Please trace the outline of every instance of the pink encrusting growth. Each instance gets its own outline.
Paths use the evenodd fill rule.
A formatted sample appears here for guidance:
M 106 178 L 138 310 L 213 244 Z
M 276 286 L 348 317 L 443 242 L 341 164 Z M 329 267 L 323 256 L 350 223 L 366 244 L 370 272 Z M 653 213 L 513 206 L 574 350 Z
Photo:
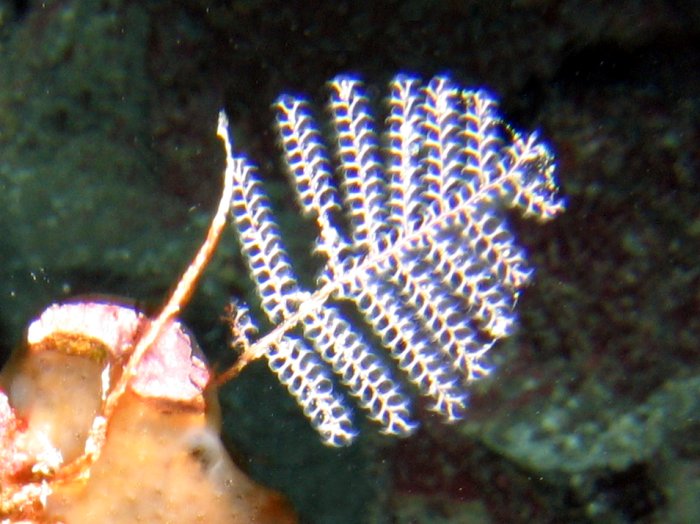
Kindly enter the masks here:
M 0 391 L 0 485 L 9 477 L 13 476 L 27 466 L 27 462 L 30 456 L 21 441 L 21 437 L 24 433 L 22 427 L 24 425 L 10 405 L 7 397 L 3 391 Z
M 202 398 L 202 394 L 209 381 L 210 373 L 203 358 L 198 355 L 196 342 L 192 339 L 179 322 L 174 321 L 166 326 L 164 330 L 138 364 L 136 374 L 130 383 L 130 388 L 141 397 L 150 398 L 155 398 L 180 402 L 192 402 Z
M 124 352 L 130 349 L 143 315 L 139 314 L 135 309 L 114 304 L 88 301 L 51 305 L 35 320 L 30 325 L 27 331 L 27 342 L 30 348 L 37 349 L 50 337 L 55 337 L 58 333 L 77 334 L 101 341 L 110 351 L 113 357 L 118 358 L 122 357 Z
M 30 350 L 37 350 L 53 344 L 61 337 L 83 337 L 100 342 L 108 351 L 111 360 L 116 361 L 130 354 L 141 333 L 151 324 L 151 320 L 131 307 L 113 303 L 89 302 L 54 304 L 46 309 L 39 318 L 30 324 L 27 337 Z M 138 364 L 134 375 L 128 387 L 141 397 L 184 402 L 199 402 L 210 377 L 204 358 L 197 348 L 196 342 L 189 336 L 179 322 L 171 320 L 163 329 Z

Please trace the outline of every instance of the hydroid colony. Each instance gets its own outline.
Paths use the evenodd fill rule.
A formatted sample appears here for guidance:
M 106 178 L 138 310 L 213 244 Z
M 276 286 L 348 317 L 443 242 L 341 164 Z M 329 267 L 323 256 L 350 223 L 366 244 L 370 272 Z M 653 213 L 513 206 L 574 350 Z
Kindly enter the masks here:
M 518 293 L 531 276 L 523 249 L 518 246 L 506 223 L 506 208 L 514 208 L 526 215 L 546 221 L 564 209 L 555 184 L 553 156 L 536 135 L 520 136 L 499 118 L 494 100 L 484 91 L 462 90 L 447 77 L 437 76 L 424 85 L 414 77 L 398 76 L 390 84 L 388 127 L 382 137 L 377 134 L 362 82 L 344 75 L 330 82 L 330 108 L 336 136 L 336 171 L 306 100 L 286 95 L 276 103 L 277 121 L 286 160 L 302 213 L 316 222 L 318 233 L 314 250 L 324 261 L 315 290 L 303 289 L 295 276 L 268 201 L 252 165 L 232 153 L 225 116 L 220 115 L 219 132 L 227 144 L 228 167 L 234 179 L 232 217 L 265 314 L 275 329 L 256 340 L 257 328 L 244 305 L 239 305 L 235 320 L 237 344 L 243 347 L 242 358 L 226 377 L 236 373 L 249 361 L 262 355 L 302 408 L 326 444 L 345 445 L 356 435 L 348 404 L 332 380 L 332 373 L 386 434 L 407 434 L 415 427 L 403 379 L 412 382 L 429 401 L 429 407 L 450 422 L 461 417 L 465 408 L 468 382 L 489 372 L 482 358 L 496 341 L 512 332 Z M 352 303 L 362 315 L 371 335 L 344 314 L 342 303 Z M 386 360 L 393 358 L 402 376 L 394 376 Z M 340 178 L 340 192 L 333 181 Z M 376 337 L 383 349 L 369 339 Z

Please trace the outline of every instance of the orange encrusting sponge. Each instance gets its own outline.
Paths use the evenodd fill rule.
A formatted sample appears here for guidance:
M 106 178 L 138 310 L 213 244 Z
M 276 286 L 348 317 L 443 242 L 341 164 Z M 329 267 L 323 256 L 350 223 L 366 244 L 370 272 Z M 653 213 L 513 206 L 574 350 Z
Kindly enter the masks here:
M 47 515 L 71 523 L 94 522 L 109 524 L 141 522 L 156 523 L 250 523 L 291 524 L 297 522 L 288 505 L 281 496 L 254 483 L 234 465 L 220 442 L 217 432 L 209 426 L 204 414 L 166 410 L 129 392 L 122 400 L 111 421 L 107 440 L 99 460 L 92 468 L 89 480 L 85 484 L 60 487 L 48 498 Z
M 115 304 L 84 303 L 50 307 L 30 328 L 26 350 L 16 354 L 0 375 L 0 393 L 3 407 L 0 419 L 0 442 L 4 442 L 0 460 L 0 521 L 78 524 L 90 522 L 105 524 L 134 523 L 293 524 L 298 521 L 282 496 L 253 482 L 233 464 L 219 438 L 218 405 L 212 387 L 206 387 L 209 372 L 194 342 L 178 323 L 172 323 L 158 338 L 137 369 L 138 373 L 109 416 L 105 439 L 95 462 L 80 475 L 66 474 L 66 466 L 82 456 L 94 422 L 101 412 L 102 398 L 123 366 L 124 356 L 146 318 Z

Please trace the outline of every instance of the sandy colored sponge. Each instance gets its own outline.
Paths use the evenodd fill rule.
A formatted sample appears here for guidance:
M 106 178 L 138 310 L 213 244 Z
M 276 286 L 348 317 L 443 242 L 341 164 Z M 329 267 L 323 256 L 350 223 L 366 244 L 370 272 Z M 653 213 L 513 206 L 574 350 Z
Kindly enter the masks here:
M 208 426 L 203 413 L 166 412 L 151 403 L 143 401 L 131 393 L 124 398 L 112 420 L 108 440 L 99 461 L 93 467 L 89 481 L 83 486 L 66 486 L 49 497 L 47 508 L 49 514 L 71 523 L 93 522 L 110 523 L 144 522 L 155 523 L 175 522 L 183 523 L 292 523 L 296 521 L 280 496 L 252 482 L 233 464 L 220 442 L 217 432 Z
M 90 469 L 87 478 L 70 478 L 66 481 L 51 471 L 81 456 L 94 419 L 99 413 L 105 373 L 113 373 L 123 359 L 113 357 L 95 341 L 54 337 L 43 341 L 60 340 L 60 344 L 29 345 L 28 349 L 16 355 L 0 374 L 0 390 L 11 409 L 4 410 L 4 456 L 0 468 L 0 520 L 11 522 L 62 522 L 67 524 L 98 523 L 251 523 L 290 524 L 298 522 L 285 500 L 279 495 L 254 483 L 233 464 L 219 438 L 218 407 L 212 391 L 199 389 L 201 401 L 188 395 L 179 401 L 160 397 L 160 380 L 152 373 L 162 368 L 145 363 L 143 375 L 153 382 L 128 390 L 120 400 L 109 421 L 106 440 L 98 459 Z M 46 492 L 24 506 L 8 503 L 6 499 L 28 485 L 40 485 L 45 478 Z M 200 373 L 199 367 L 185 367 L 184 381 Z M 184 364 L 195 358 L 187 353 Z M 178 367 L 184 366 L 181 359 L 175 361 Z M 176 372 L 161 381 L 167 383 Z

